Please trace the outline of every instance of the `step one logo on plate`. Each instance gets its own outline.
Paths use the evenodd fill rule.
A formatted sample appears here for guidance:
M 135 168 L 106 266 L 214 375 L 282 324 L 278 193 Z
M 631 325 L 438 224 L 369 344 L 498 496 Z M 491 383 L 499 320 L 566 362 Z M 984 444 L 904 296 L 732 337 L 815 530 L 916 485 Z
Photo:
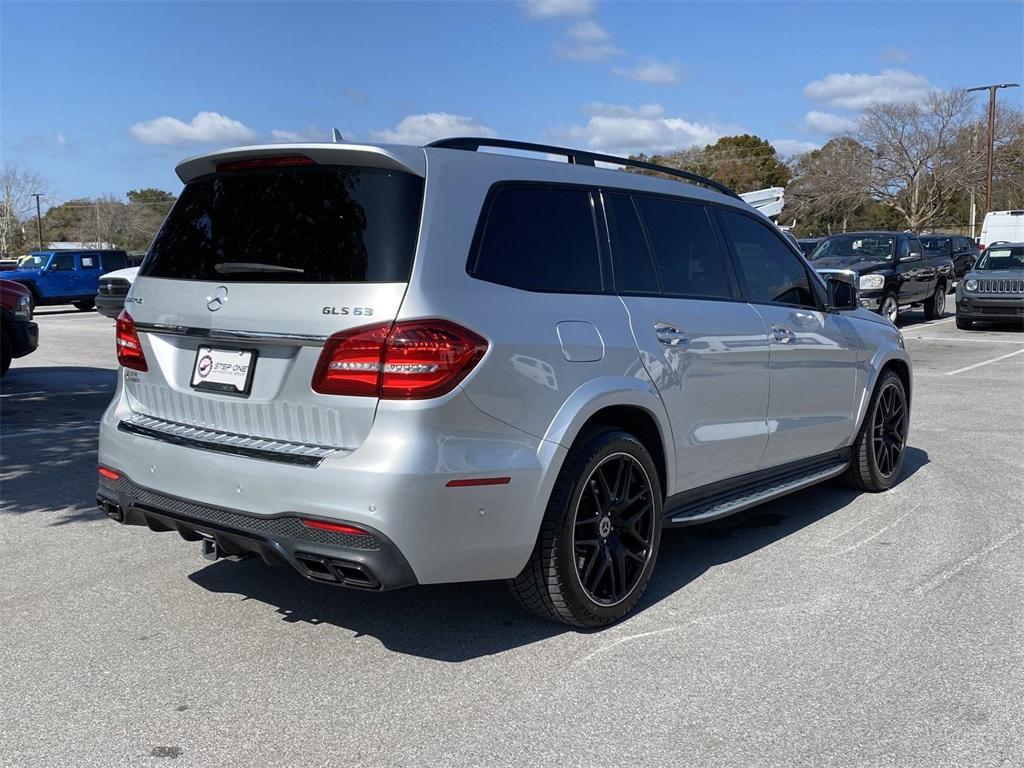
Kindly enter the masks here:
M 208 389 L 233 394 L 247 394 L 251 383 L 256 354 L 254 350 L 242 350 L 220 349 L 209 347 L 198 347 L 191 385 L 198 389 Z

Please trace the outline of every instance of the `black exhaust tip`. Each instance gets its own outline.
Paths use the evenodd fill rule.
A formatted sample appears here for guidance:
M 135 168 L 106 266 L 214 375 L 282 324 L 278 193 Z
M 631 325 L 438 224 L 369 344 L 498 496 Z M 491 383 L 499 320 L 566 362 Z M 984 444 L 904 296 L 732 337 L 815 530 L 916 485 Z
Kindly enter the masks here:
M 300 552 L 295 557 L 305 575 L 315 580 L 330 582 L 357 589 L 374 590 L 379 590 L 381 586 L 380 582 L 365 565 L 359 563 L 327 558 Z
M 115 521 L 120 522 L 124 522 L 124 513 L 120 505 L 97 495 L 97 506 L 110 518 Z

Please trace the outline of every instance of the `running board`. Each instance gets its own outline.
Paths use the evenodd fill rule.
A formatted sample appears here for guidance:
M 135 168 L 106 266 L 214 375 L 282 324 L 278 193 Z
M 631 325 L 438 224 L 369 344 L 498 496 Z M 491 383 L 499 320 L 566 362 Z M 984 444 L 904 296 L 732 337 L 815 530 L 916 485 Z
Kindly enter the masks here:
M 819 466 L 773 479 L 762 484 L 740 488 L 729 494 L 719 494 L 692 502 L 688 505 L 670 510 L 668 515 L 670 524 L 683 525 L 704 522 L 721 518 L 808 487 L 841 474 L 847 469 L 849 462 L 844 459 L 824 466 Z

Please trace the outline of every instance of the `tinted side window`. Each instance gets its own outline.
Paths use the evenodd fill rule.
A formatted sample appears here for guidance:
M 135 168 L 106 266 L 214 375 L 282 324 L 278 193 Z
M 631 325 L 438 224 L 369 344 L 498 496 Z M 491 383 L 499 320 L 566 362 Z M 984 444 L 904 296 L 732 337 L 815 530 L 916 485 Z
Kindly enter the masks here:
M 648 293 L 655 294 L 659 292 L 658 280 L 644 234 L 631 197 L 625 194 L 613 193 L 605 195 L 605 209 L 607 214 L 612 248 L 612 259 L 616 290 L 622 292 Z
M 755 303 L 779 303 L 814 307 L 816 304 L 804 265 L 769 227 L 751 217 L 723 209 L 722 216 L 729 238 L 737 257 L 738 267 L 744 278 L 750 295 L 750 300 Z
M 74 270 L 74 254 L 55 254 L 50 263 L 50 269 L 53 271 L 69 271 Z
M 126 257 L 124 254 L 115 253 L 111 254 L 104 254 L 102 257 L 103 266 L 106 271 L 110 271 L 125 268 L 126 264 Z
M 909 250 L 911 254 L 915 254 L 918 256 L 924 256 L 923 247 L 920 241 L 916 238 L 908 238 Z
M 657 267 L 664 294 L 708 297 L 731 297 L 732 293 L 725 266 L 707 213 L 703 205 L 663 198 L 637 196 L 635 200 L 646 230 Z
M 590 193 L 585 190 L 556 187 L 515 185 L 500 188 L 491 198 L 471 274 L 480 279 L 524 289 L 563 292 L 601 292 L 602 286 L 597 241 Z

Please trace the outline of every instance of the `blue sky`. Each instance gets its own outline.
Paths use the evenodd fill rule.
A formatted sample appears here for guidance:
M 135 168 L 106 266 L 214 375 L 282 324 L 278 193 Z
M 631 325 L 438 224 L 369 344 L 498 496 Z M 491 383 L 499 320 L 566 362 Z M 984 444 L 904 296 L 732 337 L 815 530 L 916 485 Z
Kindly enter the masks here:
M 154 185 L 178 193 L 173 167 L 179 159 L 216 147 L 303 137 L 326 138 L 335 126 L 349 139 L 422 142 L 443 135 L 487 134 L 572 144 L 612 152 L 669 151 L 744 130 L 767 138 L 786 154 L 822 144 L 874 101 L 911 100 L 932 89 L 1024 80 L 1021 53 L 1024 7 L 1021 2 L 797 2 L 603 2 L 543 0 L 516 2 L 191 3 L 179 2 L 4 2 L 0 6 L 0 147 L 4 163 L 17 163 L 43 174 L 51 202 Z M 1021 90 L 1000 92 L 1000 97 L 1021 105 Z

